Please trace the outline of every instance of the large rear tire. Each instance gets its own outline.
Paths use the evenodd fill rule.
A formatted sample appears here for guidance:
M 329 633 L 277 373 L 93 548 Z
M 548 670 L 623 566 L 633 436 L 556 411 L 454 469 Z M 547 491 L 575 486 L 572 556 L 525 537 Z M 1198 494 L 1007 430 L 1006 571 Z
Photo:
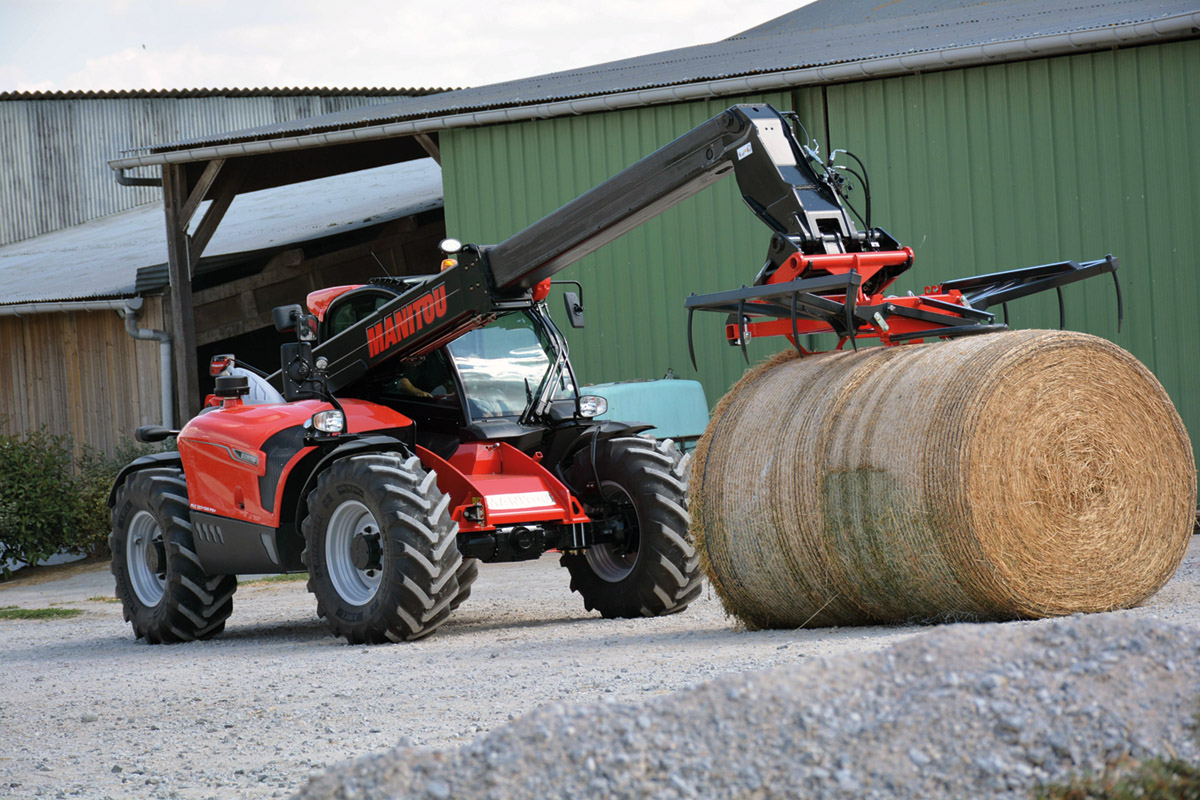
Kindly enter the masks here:
M 624 530 L 624 542 L 598 545 L 580 553 L 564 553 L 560 562 L 571 574 L 571 590 L 581 593 L 586 609 L 596 611 L 606 618 L 656 616 L 680 612 L 701 593 L 699 559 L 688 533 L 690 521 L 687 510 L 687 466 L 670 440 L 659 441 L 639 436 L 610 439 L 598 446 L 593 471 L 590 448 L 578 454 L 569 474 L 588 513 L 594 520 L 617 519 Z
M 347 457 L 334 462 L 321 476 L 307 499 L 308 515 L 301 526 L 306 540 L 304 559 L 309 571 L 308 589 L 316 596 L 319 616 L 325 619 L 332 633 L 354 644 L 410 641 L 429 635 L 445 622 L 456 604 L 464 599 L 475 571 L 462 569 L 463 561 L 456 545 L 457 526 L 448 514 L 449 498 L 438 490 L 435 473 L 425 471 L 417 458 L 387 452 Z M 459 577 L 468 582 L 466 587 L 460 586 Z
M 456 576 L 459 586 L 459 591 L 450 607 L 452 611 L 456 609 L 470 597 L 472 585 L 478 575 L 478 568 L 479 560 L 475 558 L 463 558 L 462 562 L 457 571 Z
M 222 632 L 232 611 L 232 598 L 237 586 L 236 577 L 223 575 L 209 576 L 203 570 L 195 550 L 185 478 L 180 469 L 166 468 L 144 470 L 135 473 L 118 489 L 112 515 L 110 542 L 113 558 L 111 569 L 116 581 L 116 596 L 122 602 L 125 620 L 130 622 L 136 636 L 152 644 L 171 643 L 210 638 Z

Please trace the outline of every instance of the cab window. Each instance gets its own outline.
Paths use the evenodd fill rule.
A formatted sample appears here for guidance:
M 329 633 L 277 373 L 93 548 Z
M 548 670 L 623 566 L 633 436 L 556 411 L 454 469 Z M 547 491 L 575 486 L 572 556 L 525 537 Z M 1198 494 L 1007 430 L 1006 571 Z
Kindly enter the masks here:
M 395 295 L 374 291 L 366 292 L 354 291 L 335 301 L 326 318 L 326 339 L 336 336 L 373 313 L 389 301 L 395 298 Z

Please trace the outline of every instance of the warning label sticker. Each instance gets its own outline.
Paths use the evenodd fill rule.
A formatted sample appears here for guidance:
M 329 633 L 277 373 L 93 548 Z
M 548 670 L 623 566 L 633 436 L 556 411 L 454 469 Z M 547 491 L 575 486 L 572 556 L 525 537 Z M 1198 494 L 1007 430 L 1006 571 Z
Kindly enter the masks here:
M 486 504 L 489 509 L 498 510 L 512 510 L 550 506 L 556 505 L 548 491 L 529 492 L 493 495 L 486 498 Z

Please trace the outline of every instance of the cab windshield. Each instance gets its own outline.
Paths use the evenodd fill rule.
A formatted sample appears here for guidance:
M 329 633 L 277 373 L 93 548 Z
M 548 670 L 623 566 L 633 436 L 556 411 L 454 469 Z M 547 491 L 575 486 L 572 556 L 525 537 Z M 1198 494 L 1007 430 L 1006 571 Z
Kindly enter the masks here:
M 555 381 L 552 399 L 570 399 L 574 397 L 574 387 L 566 369 L 555 369 L 555 352 L 545 334 L 526 313 L 511 313 L 482 328 L 469 332 L 447 345 L 447 349 L 460 375 L 465 391 L 471 416 L 477 418 L 521 415 L 535 398 L 540 396 L 548 380 Z

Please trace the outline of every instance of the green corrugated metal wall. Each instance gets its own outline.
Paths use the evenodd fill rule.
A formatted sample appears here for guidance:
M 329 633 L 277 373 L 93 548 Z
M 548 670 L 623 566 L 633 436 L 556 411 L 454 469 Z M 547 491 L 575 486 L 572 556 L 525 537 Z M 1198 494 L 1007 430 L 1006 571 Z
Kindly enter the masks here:
M 714 291 L 751 282 L 765 256 L 769 233 L 738 197 L 735 181 L 728 179 L 611 244 L 557 276 L 582 281 L 588 326 L 579 332 L 566 327 L 560 299 L 552 295 L 551 312 L 568 333 L 574 364 L 582 382 L 662 377 L 670 368 L 680 377 L 695 377 L 687 353 L 684 299 L 688 293 Z M 448 235 L 468 241 L 494 244 L 736 102 L 769 102 L 781 107 L 795 107 L 808 118 L 820 115 L 820 90 L 802 93 L 811 106 L 796 105 L 790 95 L 775 94 L 540 121 L 446 133 L 441 138 Z M 711 404 L 742 373 L 742 356 L 723 343 L 723 316 L 710 314 L 696 320 L 697 363 Z M 763 342 L 751 352 L 760 356 L 777 350 L 777 343 Z
M 1135 353 L 1159 375 L 1195 437 L 1200 431 L 1200 398 L 1196 351 L 1200 348 L 1200 292 L 1195 261 L 1200 193 L 1200 72 L 1200 40 L 743 97 L 448 132 L 441 135 L 448 234 L 473 242 L 497 242 L 734 102 L 766 102 L 796 109 L 814 137 L 855 152 L 868 164 L 874 197 L 874 222 L 917 250 L 916 266 L 894 286 L 899 294 L 940 280 L 1066 258 L 1089 259 L 1111 252 L 1121 257 L 1126 306 L 1125 329 L 1117 334 L 1114 294 L 1107 279 L 1067 288 L 1067 326 L 1108 337 Z M 596 253 L 558 276 L 584 282 L 589 327 L 569 333 L 575 365 L 584 382 L 660 377 L 670 367 L 678 376 L 702 379 L 712 404 L 740 374 L 744 362 L 722 339 L 720 315 L 696 317 L 698 376 L 688 363 L 683 298 L 688 295 L 749 284 L 764 258 L 769 232 L 744 206 L 729 179 Z M 1053 295 L 1013 303 L 1013 327 L 1057 326 L 1057 305 Z M 752 359 L 779 350 L 784 341 L 751 342 Z M 552 309 L 561 322 L 560 300 L 552 296 Z

